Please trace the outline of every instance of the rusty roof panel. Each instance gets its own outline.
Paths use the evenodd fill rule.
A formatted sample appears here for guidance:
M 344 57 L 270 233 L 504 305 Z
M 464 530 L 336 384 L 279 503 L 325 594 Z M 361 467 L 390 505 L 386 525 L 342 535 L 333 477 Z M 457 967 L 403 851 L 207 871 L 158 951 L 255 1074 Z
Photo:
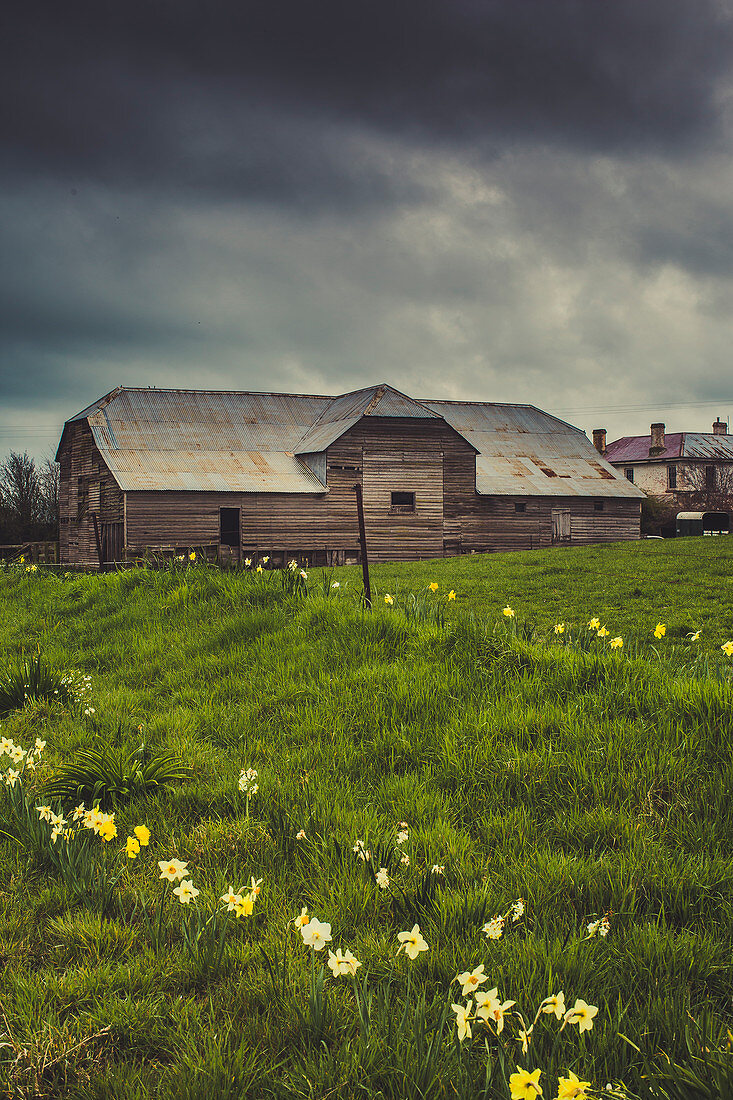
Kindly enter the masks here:
M 289 493 L 310 493 L 325 494 L 327 490 L 313 473 L 293 455 L 285 452 L 262 452 L 195 450 L 179 451 L 167 450 L 158 452 L 137 449 L 133 450 L 104 450 L 104 456 L 122 491 L 182 491 Z
M 733 461 L 733 436 L 704 433 L 684 433 L 683 457 L 701 460 Z

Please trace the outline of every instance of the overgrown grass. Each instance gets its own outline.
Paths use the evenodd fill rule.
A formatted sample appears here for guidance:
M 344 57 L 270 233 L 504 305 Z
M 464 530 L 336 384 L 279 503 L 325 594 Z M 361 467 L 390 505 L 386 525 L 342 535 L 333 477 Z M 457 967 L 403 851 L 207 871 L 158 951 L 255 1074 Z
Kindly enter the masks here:
M 731 1018 L 733 926 L 733 666 L 718 647 L 733 635 L 733 607 L 726 586 L 733 550 L 721 539 L 474 558 L 378 568 L 374 612 L 360 611 L 356 571 L 334 570 L 335 590 L 309 570 L 309 596 L 271 576 L 221 574 L 201 568 L 70 577 L 14 573 L 0 577 L 1 661 L 6 665 L 38 651 L 49 668 L 91 675 L 90 707 L 34 698 L 3 721 L 0 734 L 24 745 L 47 741 L 38 783 L 81 750 L 105 750 L 122 760 L 141 745 L 180 756 L 194 776 L 119 804 L 114 856 L 135 824 L 146 823 L 153 839 L 123 871 L 111 901 L 77 900 L 52 865 L 7 839 L 0 846 L 0 948 L 4 964 L 0 1060 L 9 1096 L 140 1097 L 285 1096 L 508 1096 L 494 1039 L 487 1057 L 481 1027 L 459 1048 L 450 1003 L 463 1002 L 454 975 L 483 963 L 490 981 L 530 1019 L 542 999 L 563 988 L 569 1007 L 577 996 L 600 1008 L 591 1031 L 554 1027 L 542 1016 L 526 1060 L 508 1022 L 507 1076 L 518 1063 L 541 1067 L 546 1097 L 569 1069 L 601 1086 L 622 1079 L 639 1096 L 706 1096 L 699 1086 L 652 1084 L 644 1070 L 663 1053 L 693 1074 Z M 158 950 L 150 929 L 162 891 L 157 860 L 185 860 L 204 906 L 254 878 L 264 880 L 251 917 L 228 919 L 221 963 L 214 973 L 203 952 L 187 950 L 183 908 L 168 893 Z M 350 948 L 362 963 L 357 977 L 373 995 L 369 1043 L 348 979 L 326 977 L 318 1044 L 309 1012 L 310 955 L 291 923 L 303 907 L 332 926 L 331 948 Z M 501 940 L 486 939 L 482 924 L 522 897 L 526 912 Z M 412 962 L 397 952 L 397 934 L 417 922 L 431 949 Z M 614 653 L 584 625 L 596 615 L 625 641 Z M 438 582 L 446 619 L 421 612 L 426 586 Z M 248 806 L 237 785 L 241 769 L 257 769 L 259 789 Z M 609 936 L 588 938 L 588 925 L 606 914 Z M 352 851 L 358 838 L 374 856 L 371 868 Z M 696 1046 L 690 1015 L 713 1037 Z M 389 889 L 374 882 L 379 865 L 388 867 Z M 724 1096 L 729 1056 L 714 1079 Z M 394 844 L 401 821 L 409 824 L 409 840 Z M 664 639 L 651 635 L 660 620 L 668 627 Z

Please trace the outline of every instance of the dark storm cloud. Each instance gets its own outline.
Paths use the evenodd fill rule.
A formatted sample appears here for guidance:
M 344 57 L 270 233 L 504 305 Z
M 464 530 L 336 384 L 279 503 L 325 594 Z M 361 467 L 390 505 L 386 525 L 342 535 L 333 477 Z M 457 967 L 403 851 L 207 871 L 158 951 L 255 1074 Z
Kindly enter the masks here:
M 421 0 L 255 3 L 156 2 L 37 4 L 23 0 L 8 21 L 2 78 L 10 110 L 3 115 L 6 163 L 141 185 L 157 182 L 285 202 L 311 194 L 383 202 L 394 186 L 365 164 L 352 165 L 344 127 L 367 127 L 425 143 L 470 144 L 487 157 L 510 142 L 539 142 L 592 150 L 696 148 L 717 136 L 720 124 L 718 83 L 731 64 L 732 23 L 711 0 L 520 0 L 450 0 L 431 4 Z

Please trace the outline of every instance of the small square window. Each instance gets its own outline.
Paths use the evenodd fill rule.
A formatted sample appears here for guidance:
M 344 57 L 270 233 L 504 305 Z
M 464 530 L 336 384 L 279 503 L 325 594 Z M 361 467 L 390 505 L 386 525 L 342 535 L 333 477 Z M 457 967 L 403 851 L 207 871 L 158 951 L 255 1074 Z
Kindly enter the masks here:
M 415 512 L 415 493 L 404 491 L 391 491 L 391 511 L 403 513 L 411 512 Z
M 515 513 L 522 513 L 526 512 L 526 502 L 515 502 Z
M 594 509 L 597 513 L 604 510 L 604 501 L 594 501 Z
M 634 467 L 625 468 L 624 473 L 625 477 L 629 482 L 634 483 Z

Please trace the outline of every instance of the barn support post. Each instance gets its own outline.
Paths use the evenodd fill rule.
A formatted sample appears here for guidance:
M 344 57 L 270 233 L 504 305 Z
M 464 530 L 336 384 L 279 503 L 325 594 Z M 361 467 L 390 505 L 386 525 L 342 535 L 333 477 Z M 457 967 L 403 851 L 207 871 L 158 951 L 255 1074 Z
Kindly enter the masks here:
M 104 571 L 104 563 L 99 529 L 97 517 L 96 513 L 92 512 L 91 516 L 93 523 L 97 553 L 100 571 Z
M 372 601 L 366 540 L 364 517 L 362 489 L 361 484 L 357 483 L 354 487 L 354 491 L 356 495 L 357 508 L 362 565 L 365 605 L 370 609 L 372 605 Z

